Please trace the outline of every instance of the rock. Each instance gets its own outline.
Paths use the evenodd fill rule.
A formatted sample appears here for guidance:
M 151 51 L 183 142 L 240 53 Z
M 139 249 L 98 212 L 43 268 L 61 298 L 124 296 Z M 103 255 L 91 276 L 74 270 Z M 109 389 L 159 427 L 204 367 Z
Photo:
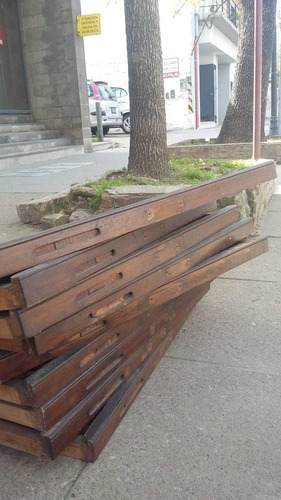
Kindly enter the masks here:
M 187 185 L 164 185 L 160 186 L 146 185 L 134 185 L 132 186 L 123 186 L 115 188 L 109 188 L 104 191 L 102 195 L 101 211 L 121 207 L 144 200 L 165 194 L 168 194 L 174 191 L 187 187 Z
M 274 191 L 274 180 L 272 180 L 261 184 L 253 188 L 242 191 L 235 196 L 231 197 L 224 198 L 218 201 L 218 208 L 223 208 L 227 206 L 236 204 L 239 212 L 240 218 L 245 218 L 251 216 L 254 220 L 254 226 L 255 230 L 253 234 L 257 235 L 260 234 L 261 228 L 261 220 L 263 215 L 265 211 L 268 207 L 269 203 Z
M 96 188 L 92 187 L 89 187 L 81 185 L 75 185 L 71 187 L 70 191 L 70 195 L 74 197 L 72 198 L 81 197 L 87 198 L 90 197 L 95 197 L 96 195 Z
M 29 204 L 21 204 L 16 207 L 18 216 L 21 222 L 25 224 L 30 223 L 31 223 L 31 218 L 29 214 L 27 206 Z
M 82 209 L 76 209 L 71 215 L 69 219 L 69 222 L 73 222 L 83 220 L 88 218 L 93 217 L 93 213 L 89 211 Z
M 269 202 L 274 192 L 274 187 L 275 183 L 273 179 L 272 181 L 265 182 L 254 188 L 248 189 L 247 190 L 248 203 L 251 211 L 251 215 L 252 215 L 254 219 L 254 223 L 256 234 L 260 234 L 261 230 L 261 223 L 262 217 L 269 205 Z
M 78 201 L 76 204 L 75 210 L 76 209 L 87 209 L 88 205 L 86 199 L 83 200 L 85 201 Z M 72 213 L 74 211 L 73 209 Z
M 236 205 L 238 209 L 239 213 L 240 219 L 245 218 L 250 216 L 251 212 L 251 211 L 250 207 L 248 203 L 248 199 L 246 191 L 244 190 L 239 193 L 235 196 L 228 197 L 218 200 L 218 208 L 223 208 L 230 205 Z
M 42 216 L 41 222 L 41 226 L 43 230 L 49 229 L 52 228 L 66 224 L 69 222 L 69 216 L 63 212 L 58 212 L 60 213 L 50 214 L 43 217 Z
M 54 213 L 59 212 L 63 209 L 67 208 L 70 202 L 69 196 L 69 192 L 62 192 L 50 196 L 31 201 L 27 203 L 21 204 L 17 208 L 17 212 L 20 219 L 22 223 L 40 224 L 41 219 L 46 215 Z

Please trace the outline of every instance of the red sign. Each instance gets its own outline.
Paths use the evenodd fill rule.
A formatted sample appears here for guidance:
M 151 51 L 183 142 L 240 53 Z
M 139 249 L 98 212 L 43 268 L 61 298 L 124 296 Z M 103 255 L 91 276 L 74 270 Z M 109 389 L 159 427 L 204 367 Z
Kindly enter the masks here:
M 166 78 L 174 78 L 179 77 L 179 59 L 177 58 L 165 58 L 167 59 L 163 59 L 163 77 Z
M 0 27 L 0 46 L 3 46 L 4 44 L 2 35 L 2 31 Z

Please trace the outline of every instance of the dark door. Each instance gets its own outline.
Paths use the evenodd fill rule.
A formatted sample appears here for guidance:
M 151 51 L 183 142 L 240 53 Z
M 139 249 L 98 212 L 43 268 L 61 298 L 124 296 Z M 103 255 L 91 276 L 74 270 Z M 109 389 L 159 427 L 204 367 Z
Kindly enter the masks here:
M 5 113 L 9 111 L 28 111 L 29 108 L 23 58 L 22 44 L 19 23 L 17 0 L 0 0 L 0 113 Z
M 216 121 L 215 110 L 215 102 L 214 98 L 215 90 L 214 86 L 215 82 L 215 74 L 216 66 L 212 64 L 207 65 L 200 65 L 200 105 L 201 121 Z

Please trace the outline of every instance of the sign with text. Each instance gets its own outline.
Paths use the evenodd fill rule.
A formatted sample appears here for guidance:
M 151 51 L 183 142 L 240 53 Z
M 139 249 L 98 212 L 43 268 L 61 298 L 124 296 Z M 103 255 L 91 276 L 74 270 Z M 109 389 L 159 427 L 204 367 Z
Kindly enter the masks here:
M 101 34 L 100 14 L 90 14 L 92 15 L 87 15 L 77 16 L 77 31 L 79 36 L 84 36 L 97 35 Z
M 163 77 L 166 78 L 174 78 L 179 77 L 179 59 L 177 58 L 165 58 L 167 59 L 163 59 Z

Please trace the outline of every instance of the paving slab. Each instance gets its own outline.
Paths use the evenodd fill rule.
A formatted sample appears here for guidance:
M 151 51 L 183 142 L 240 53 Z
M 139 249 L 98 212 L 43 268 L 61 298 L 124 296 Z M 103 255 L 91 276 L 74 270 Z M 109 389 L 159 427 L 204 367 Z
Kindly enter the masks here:
M 207 500 L 261 500 L 277 499 L 281 497 L 281 477 L 280 448 L 281 444 L 280 423 L 281 398 L 280 391 L 280 377 L 273 377 L 266 374 L 179 360 L 164 359 L 143 390 L 96 463 L 87 465 L 66 497 L 67 500 L 110 500 L 114 499 L 131 500 L 181 500 L 186 499 Z
M 31 456 L 22 452 L 15 451 L 1 446 L 0 459 L 1 482 L 0 495 L 1 500 L 63 500 L 73 484 L 85 466 L 83 462 L 63 457 L 59 457 L 55 462 L 47 458 Z
M 35 234 L 40 232 L 40 227 L 29 224 L 22 224 L 19 220 L 16 209 L 16 205 L 30 201 L 38 197 L 43 197 L 47 193 L 34 193 L 0 193 L 0 209 L 1 213 L 0 222 L 0 243 L 2 243 L 23 237 Z
M 273 196 L 269 204 L 268 211 L 268 212 L 275 211 L 281 211 L 281 194 L 279 195 L 277 195 Z
M 0 193 L 0 199 L 1 221 L 2 225 L 6 224 L 9 225 L 18 224 L 19 220 L 16 209 L 16 206 L 19 204 L 28 202 L 34 199 L 40 198 L 45 196 L 45 193 L 10 193 L 8 194 Z
M 40 228 L 36 226 L 29 225 L 26 227 L 27 225 L 22 225 L 24 224 L 18 222 L 17 224 L 11 224 L 13 225 L 5 224 L 0 224 L 0 244 L 5 242 L 14 240 L 28 236 L 30 236 L 39 232 Z
M 281 283 L 271 283 L 252 281 L 230 280 L 215 280 L 211 286 L 211 290 L 197 306 L 171 346 L 168 355 L 174 358 L 193 360 L 203 363 L 211 363 L 222 364 L 236 368 L 281 375 L 281 347 L 280 324 L 281 298 Z
M 263 227 L 267 229 L 264 231 L 264 235 L 276 238 L 281 238 L 281 220 L 280 211 L 268 211 L 264 216 L 263 223 Z
M 269 238 L 269 252 L 263 255 L 224 274 L 221 279 L 232 278 L 247 280 L 257 280 L 266 281 L 281 282 L 281 238 Z M 279 217 L 281 223 L 281 213 Z

